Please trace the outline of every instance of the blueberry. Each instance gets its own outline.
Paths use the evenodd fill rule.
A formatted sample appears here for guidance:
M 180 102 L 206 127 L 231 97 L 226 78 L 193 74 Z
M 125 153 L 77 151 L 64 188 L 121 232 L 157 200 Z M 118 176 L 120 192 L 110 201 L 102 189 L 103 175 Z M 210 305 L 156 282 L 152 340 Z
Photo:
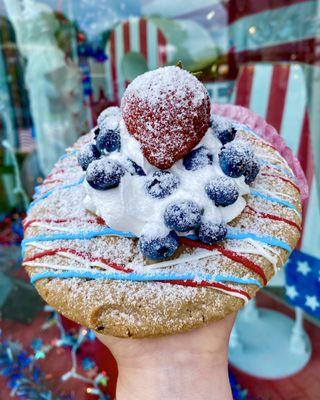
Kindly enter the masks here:
M 250 146 L 245 143 L 241 141 L 237 140 L 230 143 L 226 144 L 219 154 L 219 160 L 220 166 L 223 172 L 227 175 L 231 177 L 239 177 L 245 174 L 249 164 L 251 163 L 254 158 L 253 152 Z
M 222 206 L 224 207 L 233 204 L 237 199 L 239 195 L 238 189 L 236 184 L 230 178 L 224 177 L 217 177 L 208 182 L 205 187 L 205 191 L 208 197 L 214 202 L 216 206 Z
M 249 185 L 249 184 L 253 183 L 253 182 L 257 176 L 260 170 L 260 165 L 258 161 L 254 159 L 249 163 L 248 164 L 245 173 L 245 183 Z
M 117 130 L 108 129 L 106 130 L 101 130 L 100 128 L 100 133 L 96 139 L 96 143 L 97 147 L 101 153 L 106 153 L 115 151 L 120 149 L 121 142 L 120 137 L 120 132 Z
M 213 244 L 222 240 L 226 237 L 227 232 L 227 228 L 225 224 L 221 223 L 205 222 L 200 225 L 200 226 L 197 232 L 199 240 L 207 244 Z
M 217 116 L 213 116 L 211 115 L 210 121 L 210 125 L 216 135 L 223 145 L 234 140 L 237 131 L 232 124 L 232 121 L 224 117 Z
M 177 235 L 172 230 L 167 236 L 161 237 L 155 237 L 151 235 L 146 234 L 141 236 L 139 240 L 139 246 L 141 251 L 144 256 L 150 259 L 155 260 L 162 260 L 172 256 L 178 248 L 179 244 Z
M 97 126 L 94 130 L 94 138 L 96 139 L 100 132 L 99 126 L 98 128 Z
M 96 145 L 92 144 L 88 144 L 82 148 L 79 152 L 78 158 L 78 162 L 84 171 L 87 170 L 88 167 L 91 162 L 99 158 L 100 157 L 100 153 Z
M 186 232 L 199 226 L 201 221 L 201 210 L 195 202 L 188 200 L 182 200 L 174 203 L 169 204 L 166 208 L 164 214 L 164 219 L 166 226 L 170 229 L 175 230 L 181 232 Z
M 209 151 L 207 148 L 203 146 L 191 151 L 183 160 L 183 164 L 186 169 L 189 170 L 196 170 L 206 166 L 207 165 L 212 164 L 213 160 L 213 155 Z
M 219 131 L 217 134 L 218 139 L 220 140 L 223 145 L 234 140 L 237 130 L 233 127 L 229 128 L 231 129 L 222 130 L 224 131 Z
M 119 119 L 120 119 L 121 112 L 119 107 L 109 107 L 107 108 L 101 112 L 97 120 L 97 122 L 99 126 L 103 124 L 106 120 L 107 118 L 111 117 L 115 117 Z
M 145 185 L 146 190 L 152 197 L 161 199 L 170 195 L 171 195 L 178 186 L 180 182 L 179 178 L 170 171 L 156 171 L 151 175 L 147 177 Z
M 89 185 L 95 189 L 100 190 L 104 190 L 113 188 L 118 186 L 121 180 L 121 178 L 124 174 L 124 170 L 122 166 L 118 162 L 110 160 L 106 158 L 102 158 L 92 162 L 89 166 L 86 173 L 86 179 Z
M 144 176 L 146 175 L 143 169 L 135 162 L 133 160 L 128 158 L 126 164 L 126 169 L 130 174 L 131 175 L 135 175 Z

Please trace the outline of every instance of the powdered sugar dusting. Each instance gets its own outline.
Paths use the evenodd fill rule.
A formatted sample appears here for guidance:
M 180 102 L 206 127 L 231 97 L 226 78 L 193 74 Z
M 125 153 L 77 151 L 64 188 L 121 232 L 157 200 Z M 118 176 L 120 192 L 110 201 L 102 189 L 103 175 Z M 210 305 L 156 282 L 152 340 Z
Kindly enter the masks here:
M 152 108 L 156 108 L 162 105 L 167 99 L 169 95 L 177 108 L 183 108 L 190 105 L 190 103 L 195 107 L 199 106 L 207 96 L 207 92 L 204 86 L 199 82 L 197 78 L 185 70 L 174 66 L 169 66 L 165 67 L 159 68 L 157 70 L 146 72 L 135 79 L 127 88 L 127 95 L 133 94 L 139 99 L 150 104 Z
M 73 318 L 77 319 L 77 314 L 86 315 L 94 308 L 107 303 L 112 309 L 103 308 L 99 317 L 103 322 L 107 318 L 113 318 L 117 326 L 129 325 L 136 326 L 136 331 L 147 329 L 148 324 L 159 328 L 163 323 L 173 332 L 185 327 L 185 321 L 176 316 L 172 319 L 172 307 L 183 304 L 193 304 L 202 299 L 205 308 L 208 291 L 216 293 L 216 300 L 206 312 L 209 316 L 215 314 L 225 315 L 227 299 L 218 295 L 214 288 L 194 288 L 162 283 L 144 283 L 96 281 L 89 281 L 78 279 L 54 279 L 42 281 L 48 292 L 63 299 L 63 313 L 78 306 Z M 240 263 L 231 261 L 221 254 L 214 252 L 200 254 L 202 250 L 183 247 L 177 256 L 181 262 L 172 261 L 162 267 L 157 268 L 156 263 L 148 267 L 149 262 L 143 259 L 138 249 L 136 239 L 100 236 L 87 240 L 52 240 L 31 243 L 26 246 L 26 256 L 32 256 L 42 251 L 38 244 L 50 249 L 57 249 L 63 247 L 86 253 L 93 257 L 102 257 L 140 272 L 152 274 L 164 268 L 169 274 L 190 272 L 196 274 L 210 273 L 213 277 L 222 274 L 245 278 L 261 278 Z M 26 239 L 41 235 L 50 235 L 60 232 L 59 228 L 64 228 L 74 233 L 89 231 L 99 231 L 106 227 L 97 217 L 83 208 L 83 203 L 86 193 L 82 184 L 65 190 L 58 190 L 34 206 L 28 213 L 27 220 L 37 219 L 41 222 L 31 224 L 26 230 Z M 300 209 L 299 193 L 293 186 L 279 178 L 289 178 L 281 169 L 291 172 L 286 162 L 272 149 L 246 131 L 238 131 L 237 136 L 245 142 L 251 143 L 255 153 L 259 153 L 261 157 L 270 160 L 261 165 L 261 170 L 253 186 L 254 190 L 269 191 L 270 195 L 290 199 Z M 282 265 L 288 253 L 274 246 L 262 244 L 256 241 L 226 239 L 222 246 L 239 252 L 262 267 L 269 279 L 277 268 Z M 294 246 L 299 236 L 298 230 L 282 221 L 269 220 L 246 212 L 247 207 L 232 224 L 234 229 L 241 232 L 248 231 L 261 235 L 273 235 L 288 242 Z M 54 188 L 75 183 L 83 174 L 76 161 L 77 155 L 70 153 L 67 158 L 60 160 L 39 191 L 38 196 Z M 300 223 L 300 217 L 291 209 L 248 194 L 246 196 L 248 206 L 257 211 L 267 213 Z M 50 265 L 65 265 L 71 270 L 102 268 L 85 257 L 81 260 L 57 255 L 44 257 L 40 262 L 44 264 L 45 268 L 32 267 L 31 274 L 50 269 Z M 229 288 L 247 290 L 252 297 L 256 289 L 253 285 L 245 285 L 228 283 Z M 144 314 L 145 321 L 132 312 L 144 302 L 151 306 Z M 76 143 L 75 148 L 79 148 L 93 139 L 92 133 Z M 118 308 L 122 300 L 126 305 L 126 310 Z M 189 186 L 192 201 L 194 197 L 194 190 Z M 152 166 L 145 164 L 146 170 L 152 171 Z M 114 213 L 114 209 L 109 208 L 110 215 Z M 52 230 L 46 229 L 49 223 Z M 270 176 L 262 175 L 268 172 Z
M 164 67 L 144 74 L 136 78 L 127 88 L 121 102 L 122 115 L 128 130 L 140 143 L 143 153 L 150 163 L 160 169 L 170 168 L 175 162 L 192 150 L 201 139 L 209 127 L 210 117 L 210 101 L 206 88 L 191 74 L 177 67 Z

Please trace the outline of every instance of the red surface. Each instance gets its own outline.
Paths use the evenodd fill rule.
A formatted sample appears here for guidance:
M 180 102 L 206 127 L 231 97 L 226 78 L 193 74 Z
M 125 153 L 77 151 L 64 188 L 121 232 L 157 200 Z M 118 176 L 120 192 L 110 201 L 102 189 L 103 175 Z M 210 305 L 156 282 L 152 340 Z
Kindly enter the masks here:
M 275 65 L 273 68 L 268 107 L 266 121 L 271 125 L 279 132 L 280 132 L 283 113 L 284 109 L 287 90 L 287 87 L 290 69 L 287 65 L 283 65 Z
M 140 48 L 140 52 L 144 57 L 147 61 L 148 60 L 148 56 L 147 39 L 147 21 L 144 19 L 140 19 L 139 24 L 139 32 Z
M 276 380 L 266 380 L 253 377 L 231 368 L 235 374 L 238 381 L 257 400 L 320 400 L 320 383 L 319 379 L 320 363 L 320 329 L 309 322 L 305 322 L 305 327 L 312 341 L 313 351 L 311 359 L 306 368 L 299 373 L 289 378 Z M 58 348 L 49 352 L 44 360 L 39 361 L 40 366 L 47 374 L 47 386 L 57 392 L 74 393 L 76 400 L 95 400 L 97 396 L 91 396 L 85 393 L 87 385 L 77 380 L 70 379 L 66 382 L 61 382 L 59 378 L 62 374 L 68 371 L 71 365 L 69 352 Z M 4 337 L 22 342 L 23 346 L 27 349 L 33 338 L 42 337 L 46 345 L 59 336 L 56 327 L 51 328 L 44 333 L 40 328 L 46 318 L 47 314 L 43 312 L 32 324 L 28 325 L 6 321 L 2 321 L 0 325 L 3 330 Z M 88 356 L 94 359 L 100 370 L 105 370 L 109 378 L 107 392 L 113 396 L 115 391 L 117 372 L 116 363 L 110 353 L 100 342 L 96 341 L 93 343 L 87 342 L 78 353 L 79 359 Z M 258 296 L 258 305 L 269 308 L 275 309 L 293 318 L 293 312 L 288 308 L 284 306 L 260 292 Z M 0 400 L 10 399 L 4 379 L 0 376 Z M 77 325 L 64 319 L 65 326 L 72 329 Z
M 75 379 L 71 379 L 63 383 L 60 378 L 63 374 L 69 371 L 71 367 L 71 362 L 70 351 L 55 346 L 53 350 L 49 351 L 44 359 L 39 361 L 37 365 L 41 368 L 46 375 L 46 386 L 55 393 L 64 394 L 73 394 L 76 400 L 96 400 L 97 396 L 90 395 L 86 393 L 87 384 Z M 60 337 L 57 327 L 52 327 L 45 331 L 40 328 L 49 314 L 43 312 L 31 324 L 27 325 L 10 321 L 0 321 L 0 327 L 3 331 L 3 337 L 22 343 L 24 349 L 29 352 L 32 339 L 41 337 L 45 346 Z M 86 342 L 77 353 L 79 364 L 81 367 L 81 360 L 85 357 L 89 357 L 93 359 L 97 365 L 100 371 L 106 371 L 109 378 L 106 391 L 113 399 L 115 391 L 117 375 L 117 367 L 114 359 L 110 352 L 97 340 L 93 342 Z M 19 399 L 16 397 L 10 397 L 10 392 L 6 386 L 6 381 L 0 374 L 0 400 Z M 64 325 L 70 329 L 78 328 L 79 326 L 70 321 L 64 320 Z M 77 372 L 86 375 L 85 371 L 80 367 Z
M 298 152 L 298 158 L 307 180 L 310 193 L 314 174 L 314 163 L 313 154 L 314 152 L 312 146 L 311 135 L 309 121 L 309 114 L 306 108 L 303 124 L 302 133 L 300 139 L 299 147 Z M 302 220 L 302 227 L 304 228 L 306 220 L 307 210 L 308 210 L 309 198 L 308 198 L 303 201 Z M 302 244 L 302 236 L 301 236 L 297 246 L 298 249 L 300 249 Z
M 117 104 L 119 103 L 119 99 L 118 88 L 117 79 L 116 58 L 116 54 L 115 31 L 112 31 L 110 37 L 110 58 L 111 72 L 113 89 L 114 97 L 113 101 Z
M 254 67 L 253 67 L 249 65 L 249 66 L 244 67 L 246 68 L 245 73 L 240 74 L 237 84 L 235 105 L 239 105 L 248 108 L 250 104 L 250 102 L 251 90 L 253 81 Z
M 283 379 L 271 380 L 256 378 L 239 371 L 235 368 L 231 368 L 235 374 L 240 385 L 247 389 L 252 396 L 257 400 L 320 400 L 320 381 L 319 377 L 320 365 L 320 329 L 309 322 L 305 321 L 305 328 L 312 342 L 312 355 L 311 359 L 307 365 L 302 371 L 291 377 Z M 293 318 L 294 314 L 292 310 L 269 297 L 261 292 L 257 295 L 258 302 L 258 306 L 274 309 L 283 313 Z
M 245 50 L 235 53 L 235 59 L 237 64 L 240 64 L 250 62 L 268 61 L 273 62 L 289 61 L 294 62 L 302 62 L 310 64 L 316 64 L 319 60 L 319 55 L 316 50 L 317 40 L 313 38 L 309 38 L 303 40 L 283 43 L 251 50 Z

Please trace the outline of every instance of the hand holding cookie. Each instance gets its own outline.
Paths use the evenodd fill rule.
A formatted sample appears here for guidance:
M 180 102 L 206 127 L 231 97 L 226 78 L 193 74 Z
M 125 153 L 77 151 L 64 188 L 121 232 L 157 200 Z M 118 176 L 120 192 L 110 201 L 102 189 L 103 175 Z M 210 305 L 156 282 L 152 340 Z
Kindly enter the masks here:
M 243 307 L 272 277 L 284 264 L 299 239 L 301 231 L 301 206 L 300 191 L 294 175 L 286 161 L 275 148 L 249 127 L 210 111 L 209 97 L 205 87 L 192 74 L 177 67 L 170 66 L 148 72 L 136 78 L 126 89 L 120 108 L 110 107 L 103 111 L 98 120 L 98 126 L 75 143 L 57 163 L 53 170 L 37 190 L 34 201 L 28 210 L 23 245 L 24 265 L 41 296 L 65 316 L 102 334 L 120 337 L 146 338 L 180 333 L 221 320 Z
M 99 340 L 111 350 L 117 361 L 119 373 L 117 388 L 117 400 L 129 400 L 144 399 L 153 400 L 174 399 L 194 400 L 196 395 L 198 400 L 232 400 L 227 371 L 228 338 L 236 315 L 232 314 L 223 320 L 214 323 L 202 328 L 179 334 L 149 339 L 125 339 L 102 335 L 98 334 Z

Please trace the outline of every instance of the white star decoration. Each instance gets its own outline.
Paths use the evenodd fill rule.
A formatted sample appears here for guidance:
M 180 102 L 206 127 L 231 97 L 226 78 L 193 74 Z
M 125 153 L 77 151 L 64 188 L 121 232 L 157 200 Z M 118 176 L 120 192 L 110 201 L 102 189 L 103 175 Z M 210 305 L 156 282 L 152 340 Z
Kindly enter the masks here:
M 320 307 L 320 303 L 318 301 L 316 296 L 308 296 L 307 294 L 306 298 L 305 305 L 309 307 L 314 311 L 319 307 Z
M 292 300 L 294 300 L 298 295 L 298 293 L 295 286 L 294 285 L 290 286 L 288 286 L 290 285 L 286 286 L 286 295 Z
M 297 271 L 301 273 L 302 275 L 306 276 L 311 270 L 307 261 L 298 261 L 297 264 L 298 264 Z

